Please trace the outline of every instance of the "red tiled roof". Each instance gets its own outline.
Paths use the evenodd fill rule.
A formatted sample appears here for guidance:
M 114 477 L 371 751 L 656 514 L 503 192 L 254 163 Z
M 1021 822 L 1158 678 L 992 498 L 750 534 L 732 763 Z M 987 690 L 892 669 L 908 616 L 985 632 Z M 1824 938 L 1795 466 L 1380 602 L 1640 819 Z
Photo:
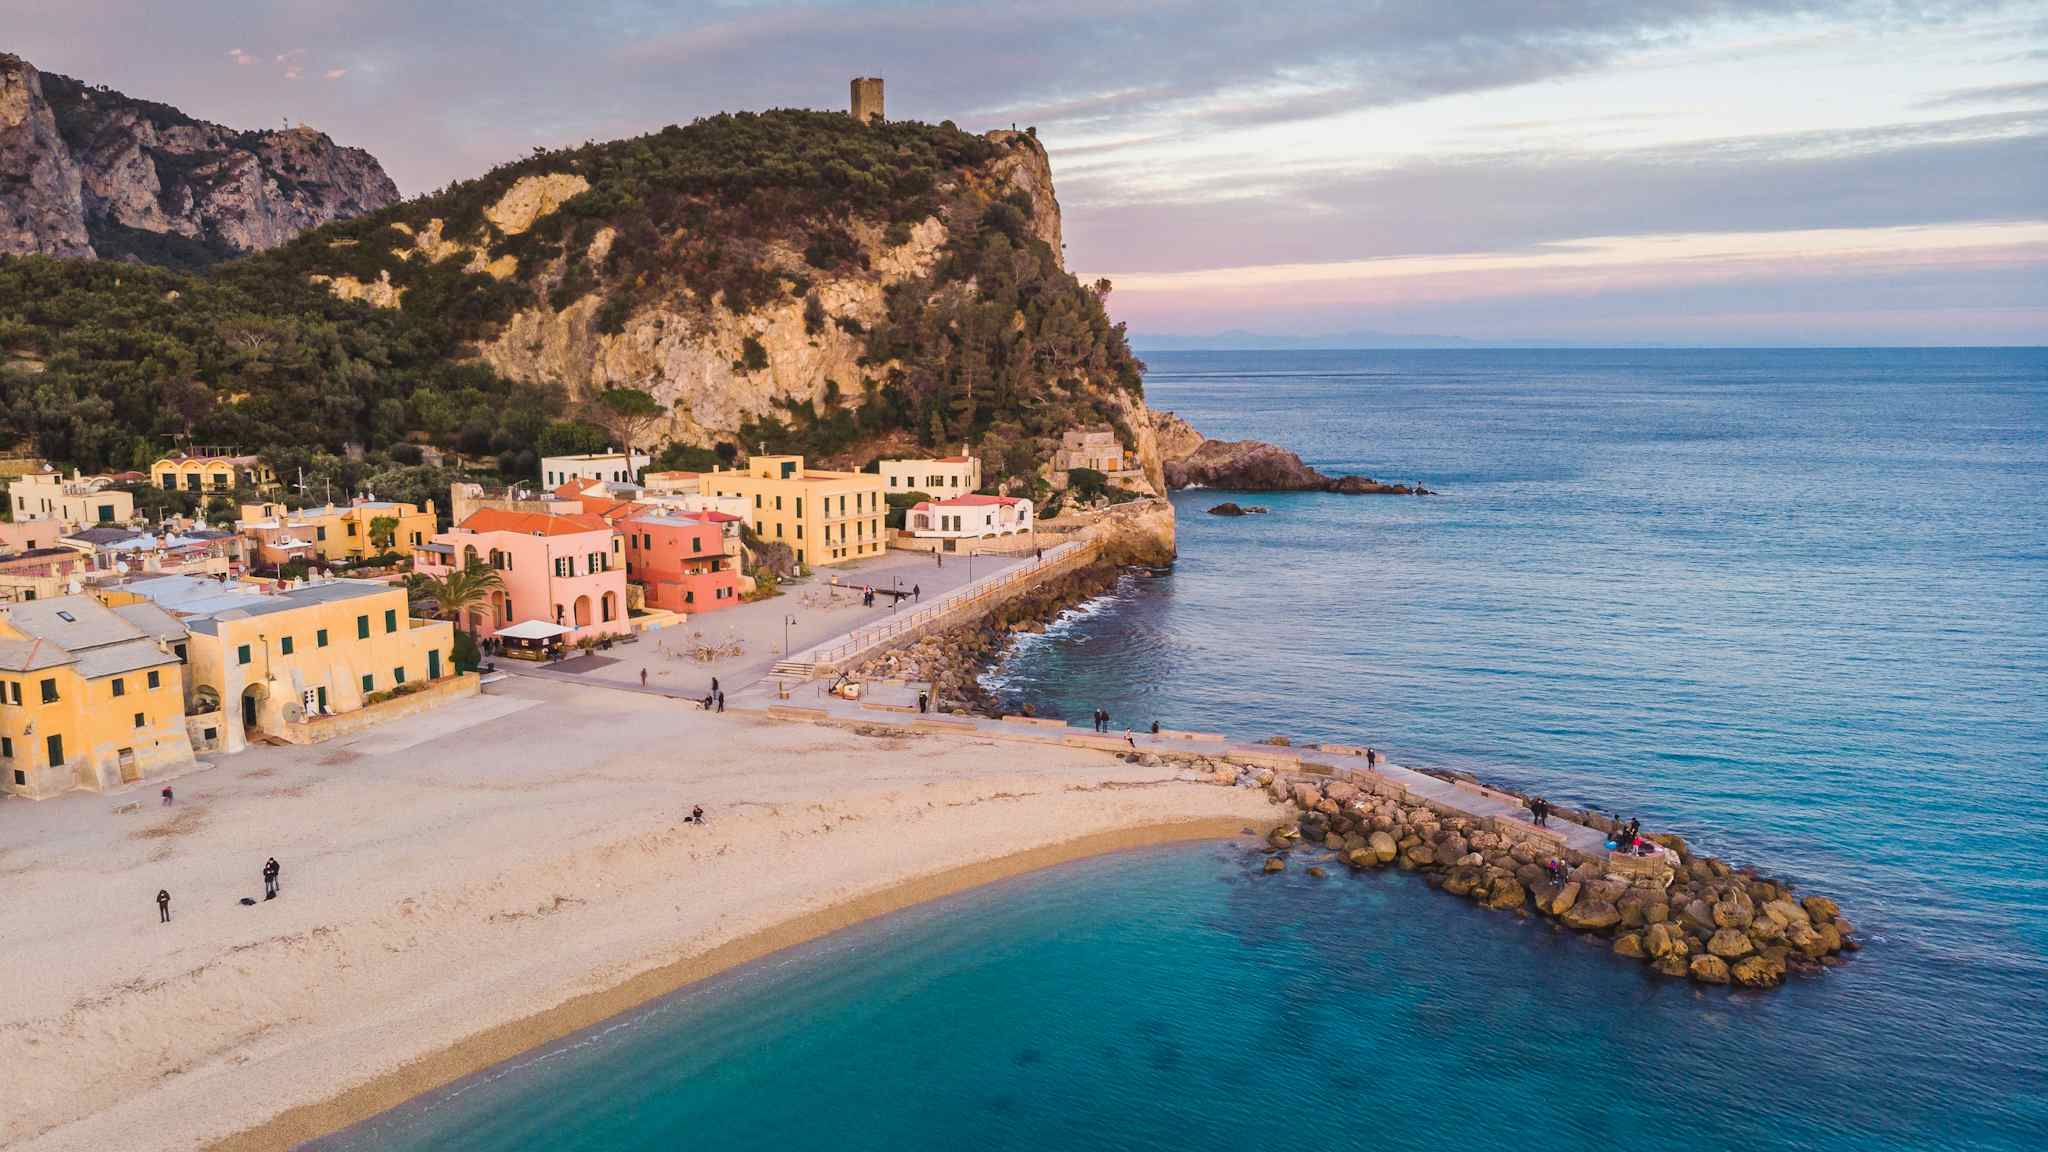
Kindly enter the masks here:
M 562 499 L 576 499 L 581 497 L 585 489 L 591 485 L 591 481 L 578 479 L 565 482 L 554 489 L 552 494 L 556 497 Z
M 598 517 L 585 514 L 551 514 L 518 512 L 495 509 L 483 509 L 474 513 L 459 526 L 473 532 L 501 531 L 532 535 L 556 536 L 595 531 L 611 531 L 611 526 Z
M 718 524 L 743 522 L 745 518 L 714 510 L 678 512 L 679 517 Z
M 1019 503 L 1019 498 L 971 494 L 939 500 L 935 503 L 946 506 L 1007 506 Z

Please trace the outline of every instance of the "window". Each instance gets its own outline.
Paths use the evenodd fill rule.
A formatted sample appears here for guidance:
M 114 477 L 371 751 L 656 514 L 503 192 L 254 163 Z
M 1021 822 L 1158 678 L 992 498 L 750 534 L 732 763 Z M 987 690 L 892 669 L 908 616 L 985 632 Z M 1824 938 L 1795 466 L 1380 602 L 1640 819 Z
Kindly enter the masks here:
M 160 672 L 152 670 L 147 673 L 147 686 L 151 689 L 155 689 L 161 687 Z
M 0 737 L 0 758 L 12 759 L 13 755 L 12 739 L 8 737 Z M 17 773 L 17 783 L 23 783 L 23 779 L 19 779 L 20 773 Z
M 113 697 L 120 697 L 125 695 L 125 679 L 120 677 L 114 677 L 111 682 L 111 693 Z
M 145 727 L 146 723 L 145 713 L 138 712 L 133 715 L 134 727 L 139 729 Z
M 13 774 L 16 785 L 21 786 L 26 786 L 26 772 L 16 769 Z
M 369 619 L 368 615 L 359 615 L 357 619 L 357 632 L 359 640 L 368 638 L 370 634 Z
M 68 623 L 76 622 L 75 616 L 67 610 L 59 610 L 56 614 L 60 619 Z
M 329 645 L 329 635 L 327 630 L 323 628 L 316 631 L 316 648 L 323 648 Z
M 396 609 L 387 609 L 384 614 L 384 628 L 386 633 L 394 633 L 397 629 L 396 618 Z
M 782 510 L 783 504 L 783 498 L 778 494 L 775 498 L 775 509 L 778 511 Z
M 64 762 L 64 755 L 62 739 L 61 735 L 54 734 L 47 737 L 46 744 L 48 755 L 48 762 L 51 767 L 60 767 Z
M 280 641 L 280 650 L 282 654 L 288 656 L 294 654 L 294 638 L 290 636 L 283 636 Z
M 803 497 L 796 497 L 794 503 L 794 508 L 795 514 L 800 518 L 803 514 Z
M 374 679 L 373 674 L 363 674 L 360 679 L 361 689 L 366 695 L 374 690 Z
M 804 526 L 800 523 L 795 526 L 796 539 L 802 539 L 804 535 Z
M 326 538 L 326 528 L 323 526 L 316 526 L 316 541 L 324 541 Z
M 237 652 L 237 661 L 238 665 L 248 665 L 251 661 L 251 647 L 247 644 L 238 645 Z
M 187 649 L 185 644 L 178 644 L 173 647 L 174 652 L 180 662 L 183 663 L 187 661 Z
M 702 540 L 701 536 L 692 535 L 692 552 L 695 553 L 701 552 L 702 548 Z
M 57 681 L 53 678 L 47 678 L 40 681 L 40 691 L 41 701 L 46 704 L 57 702 L 58 698 Z
M 404 667 L 400 666 L 393 669 L 393 680 L 394 684 L 402 685 L 405 681 L 406 675 Z
M 754 498 L 755 506 L 757 510 L 761 509 L 763 505 L 762 502 L 762 497 L 759 493 Z
M 346 523 L 346 535 L 353 537 L 357 535 L 359 524 L 355 521 L 351 520 Z
M 10 699 L 10 703 L 17 706 L 22 705 L 21 684 L 18 682 L 12 682 L 7 685 L 9 691 Z

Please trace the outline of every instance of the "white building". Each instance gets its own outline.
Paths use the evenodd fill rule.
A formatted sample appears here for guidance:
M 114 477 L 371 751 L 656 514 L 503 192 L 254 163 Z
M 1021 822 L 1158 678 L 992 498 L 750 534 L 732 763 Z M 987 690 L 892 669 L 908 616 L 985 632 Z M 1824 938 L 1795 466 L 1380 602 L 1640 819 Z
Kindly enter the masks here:
M 12 497 L 12 518 L 17 522 L 49 521 L 64 525 L 87 527 L 125 524 L 134 518 L 133 496 L 128 492 L 110 487 L 111 478 L 103 476 L 84 477 L 74 470 L 69 479 L 51 469 L 42 472 L 15 477 L 9 484 L 8 495 Z
M 541 466 L 543 487 L 551 489 L 574 480 L 627 483 L 636 482 L 639 473 L 651 463 L 651 458 L 642 452 L 626 453 L 608 452 L 542 458 Z
M 982 470 L 978 458 L 965 454 L 964 444 L 961 455 L 930 459 L 881 460 L 878 469 L 883 479 L 885 493 L 923 492 L 929 495 L 950 497 L 978 491 L 982 485 Z
M 955 541 L 988 538 L 1030 532 L 1033 524 L 1033 508 L 1030 500 L 1022 498 L 969 494 L 944 500 L 919 502 L 906 513 L 906 528 L 916 538 L 941 540 L 949 550 Z

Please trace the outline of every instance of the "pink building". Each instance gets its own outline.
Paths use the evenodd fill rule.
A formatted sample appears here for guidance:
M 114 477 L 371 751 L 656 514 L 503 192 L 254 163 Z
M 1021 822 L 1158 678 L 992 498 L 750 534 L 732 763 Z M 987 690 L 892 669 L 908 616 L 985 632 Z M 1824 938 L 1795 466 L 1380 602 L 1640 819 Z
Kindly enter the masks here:
M 725 554 L 725 526 L 713 518 L 721 513 L 665 514 L 652 510 L 618 520 L 617 527 L 625 534 L 628 577 L 643 585 L 647 606 L 685 613 L 702 612 L 739 604 L 738 574 L 735 563 Z
M 0 554 L 14 554 L 55 547 L 63 526 L 52 520 L 0 522 Z
M 473 513 L 452 531 L 439 534 L 415 554 L 415 569 L 438 577 L 474 562 L 496 569 L 504 585 L 487 605 L 470 611 L 469 627 L 481 637 L 520 621 L 537 620 L 572 628 L 567 640 L 628 632 L 626 580 L 622 537 L 598 517 L 578 514 L 556 515 L 483 509 Z

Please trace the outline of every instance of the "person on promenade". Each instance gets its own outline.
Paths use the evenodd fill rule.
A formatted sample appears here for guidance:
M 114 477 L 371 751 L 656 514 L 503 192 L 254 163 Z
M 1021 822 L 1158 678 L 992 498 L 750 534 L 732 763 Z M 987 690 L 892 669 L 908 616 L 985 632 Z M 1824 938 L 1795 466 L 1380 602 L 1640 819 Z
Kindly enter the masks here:
M 1136 747 L 1132 730 L 1127 727 L 1125 737 L 1127 745 L 1132 751 L 1136 751 Z
M 641 688 L 645 688 L 647 684 L 648 674 L 647 669 L 643 667 L 639 673 L 639 679 Z
M 716 709 L 717 713 L 722 714 L 725 709 L 725 695 L 721 690 L 716 695 Z
M 265 900 L 274 899 L 279 893 L 279 877 L 281 868 L 277 860 L 272 856 L 265 864 L 262 871 L 265 888 Z
M 702 710 L 709 711 L 713 709 L 715 702 L 716 692 L 707 692 L 707 695 L 702 699 L 701 704 Z
M 714 676 L 711 680 L 710 685 L 710 689 L 712 693 L 716 693 L 720 691 L 720 686 L 718 678 Z
M 1365 754 L 1369 768 L 1376 766 L 1378 758 L 1375 748 L 1367 747 Z
M 686 821 L 700 825 L 704 824 L 704 811 L 701 805 L 693 805 L 691 814 Z
M 913 601 L 918 602 L 921 598 L 921 585 L 913 584 Z
M 924 690 L 920 690 L 917 697 L 917 704 L 919 713 L 923 714 L 928 711 L 929 701 L 928 693 Z
M 171 786 L 165 785 L 161 791 L 162 804 L 169 807 L 173 802 L 173 790 Z
M 160 923 L 166 923 L 171 920 L 170 907 L 170 895 L 166 889 L 161 889 L 155 898 L 160 914 Z
M 1161 730 L 1159 721 L 1155 720 L 1150 724 L 1150 734 L 1157 735 Z

